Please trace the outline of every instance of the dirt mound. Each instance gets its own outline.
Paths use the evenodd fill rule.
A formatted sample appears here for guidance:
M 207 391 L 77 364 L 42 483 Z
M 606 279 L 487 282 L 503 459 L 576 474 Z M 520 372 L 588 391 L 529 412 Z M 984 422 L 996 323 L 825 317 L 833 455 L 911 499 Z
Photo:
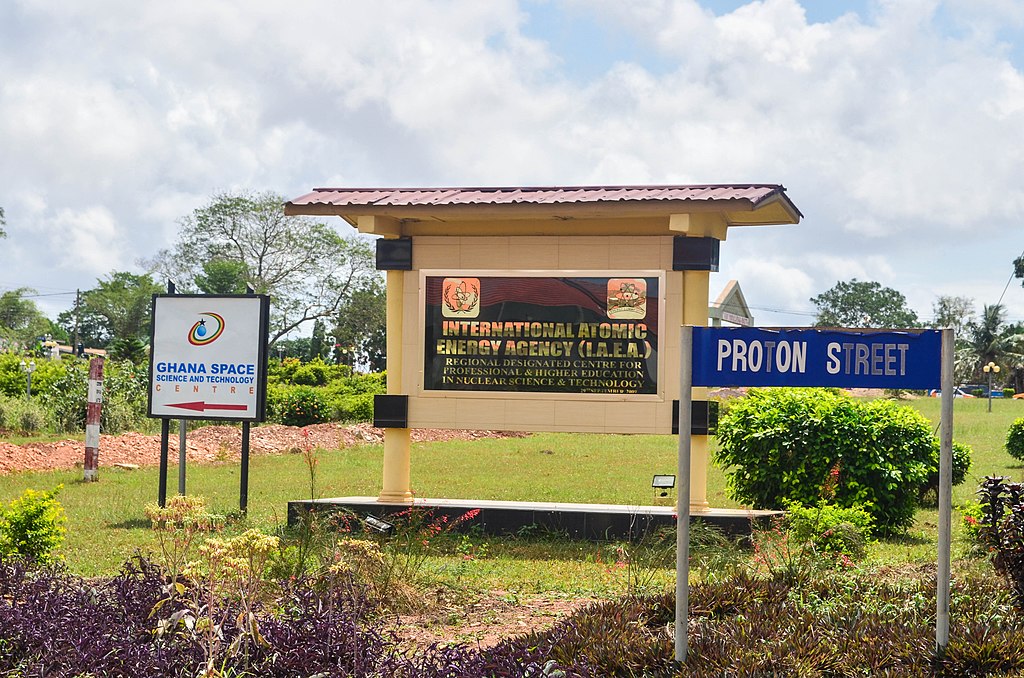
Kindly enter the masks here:
M 330 423 L 299 427 L 272 424 L 251 427 L 250 448 L 252 454 L 269 454 L 301 451 L 307 448 L 339 449 L 364 444 L 379 444 L 383 442 L 384 430 L 365 424 L 345 425 Z M 83 465 L 85 444 L 79 440 L 67 439 L 55 442 L 16 445 L 0 441 L 0 475 L 18 471 L 68 469 Z M 140 466 L 155 466 L 159 464 L 160 436 L 130 432 L 125 434 L 100 436 L 99 461 L 101 467 L 110 467 L 116 464 L 132 464 Z M 241 427 L 222 425 L 212 425 L 189 431 L 186 441 L 186 455 L 189 462 L 209 462 L 240 459 Z M 414 429 L 411 435 L 414 442 L 481 439 L 486 438 L 525 437 L 526 433 L 486 431 L 468 431 L 440 429 Z M 172 427 L 169 457 L 175 463 L 178 455 L 177 429 Z

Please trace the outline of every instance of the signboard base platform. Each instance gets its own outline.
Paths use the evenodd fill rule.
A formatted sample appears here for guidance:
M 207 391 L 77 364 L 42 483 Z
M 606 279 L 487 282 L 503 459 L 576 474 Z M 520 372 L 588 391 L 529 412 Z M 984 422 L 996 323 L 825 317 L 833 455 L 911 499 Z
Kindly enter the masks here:
M 638 538 L 662 527 L 674 527 L 676 520 L 674 507 L 668 506 L 596 504 L 416 498 L 412 504 L 416 509 L 433 512 L 435 516 L 447 515 L 450 521 L 474 509 L 481 511 L 476 517 L 460 524 L 466 528 L 476 525 L 487 535 L 497 536 L 517 534 L 521 529 L 531 526 L 576 538 L 594 540 Z M 391 515 L 409 509 L 409 503 L 383 503 L 372 497 L 353 497 L 288 501 L 288 525 L 295 526 L 309 509 L 317 512 L 348 511 L 360 516 L 370 515 L 386 520 Z M 759 511 L 735 509 L 710 509 L 691 514 L 691 520 L 698 519 L 715 526 L 730 535 L 749 535 L 752 525 L 767 528 L 772 517 L 781 515 L 781 511 Z

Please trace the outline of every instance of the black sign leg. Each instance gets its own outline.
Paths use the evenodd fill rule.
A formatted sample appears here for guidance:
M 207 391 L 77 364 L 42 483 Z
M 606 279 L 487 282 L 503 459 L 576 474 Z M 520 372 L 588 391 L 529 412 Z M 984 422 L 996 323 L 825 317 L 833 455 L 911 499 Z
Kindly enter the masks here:
M 168 464 L 169 440 L 169 425 L 170 420 L 162 417 L 161 423 L 160 463 L 159 472 L 158 504 L 161 508 L 166 507 Z
M 243 515 L 247 514 L 248 489 L 249 467 L 250 441 L 250 431 L 251 425 L 249 421 L 242 421 L 242 428 L 240 490 L 240 510 Z

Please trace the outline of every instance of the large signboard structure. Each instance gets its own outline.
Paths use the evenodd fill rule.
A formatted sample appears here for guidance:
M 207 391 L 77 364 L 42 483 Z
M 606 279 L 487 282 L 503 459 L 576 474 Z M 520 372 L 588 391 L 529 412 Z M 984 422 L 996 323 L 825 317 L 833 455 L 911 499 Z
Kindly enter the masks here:
M 362 233 L 376 236 L 377 268 L 387 275 L 387 393 L 374 398 L 374 423 L 385 428 L 383 482 L 378 502 L 412 502 L 410 430 L 421 428 L 570 432 L 674 434 L 678 389 L 674 378 L 679 354 L 677 326 L 707 324 L 709 275 L 718 268 L 720 246 L 731 228 L 799 222 L 801 215 L 780 184 L 739 185 L 398 188 L 318 188 L 285 204 L 286 215 L 338 216 Z M 706 509 L 707 426 L 694 428 L 694 504 Z
M 690 437 L 682 434 L 689 416 L 692 387 L 727 386 L 765 386 L 928 389 L 941 388 L 940 460 L 939 469 L 939 534 L 936 645 L 941 652 L 949 640 L 949 614 L 953 384 L 953 330 L 890 330 L 688 327 L 681 327 L 680 387 L 682 396 L 679 405 L 680 428 L 678 468 L 678 506 L 675 659 L 685 663 L 687 651 L 688 589 Z
M 148 416 L 162 419 L 159 503 L 163 507 L 166 497 L 168 421 L 193 419 L 242 421 L 243 425 L 240 507 L 243 513 L 247 507 L 249 428 L 251 422 L 264 421 L 266 413 L 266 385 L 269 297 L 265 295 L 182 295 L 169 294 L 153 296 Z M 179 492 L 184 488 L 184 453 L 179 461 Z

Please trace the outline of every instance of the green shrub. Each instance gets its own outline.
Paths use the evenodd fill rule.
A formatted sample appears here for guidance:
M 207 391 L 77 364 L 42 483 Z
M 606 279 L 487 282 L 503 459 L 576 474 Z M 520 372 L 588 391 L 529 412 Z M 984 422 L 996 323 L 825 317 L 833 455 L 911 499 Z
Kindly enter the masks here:
M 952 452 L 952 472 L 951 485 L 956 486 L 962 484 L 966 479 L 972 463 L 973 449 L 968 445 L 954 441 Z M 927 479 L 920 489 L 918 499 L 922 504 L 937 505 L 938 500 L 937 496 L 939 483 L 939 461 L 940 447 L 937 442 L 935 449 L 934 466 L 929 472 Z
M 267 389 L 266 401 L 267 416 L 268 420 L 274 423 L 281 423 L 279 415 L 282 409 L 284 399 L 291 388 L 277 384 L 268 384 Z
M 44 429 L 46 425 L 46 411 L 36 399 L 28 400 L 23 397 L 17 398 L 10 398 L 0 395 L 0 428 L 8 430 L 29 433 L 35 433 Z
M 104 365 L 103 400 L 100 427 L 104 433 L 115 433 L 139 428 L 146 419 L 148 381 L 146 372 L 129 361 L 106 360 Z M 88 386 L 88 362 L 79 360 L 64 362 L 63 375 L 42 398 L 52 426 L 57 432 L 74 432 L 84 430 L 86 417 Z
M 86 415 L 88 372 L 87 364 L 81 361 L 66 362 L 64 374 L 55 383 L 53 388 L 41 397 L 47 409 L 54 430 L 63 434 L 84 430 Z
M 360 374 L 347 376 L 331 382 L 328 388 L 333 392 L 338 393 L 357 393 L 384 394 L 386 391 L 386 373 L 382 372 L 380 373 Z
M 973 502 L 957 507 L 961 515 L 964 533 L 972 544 L 983 544 L 984 542 L 982 535 L 982 524 L 984 517 L 984 513 L 982 505 L 978 503 Z
M 983 514 L 979 530 L 980 541 L 989 551 L 994 552 L 993 566 L 1008 579 L 1018 610 L 1024 610 L 1024 484 L 1010 482 L 1007 476 L 986 476 L 979 487 L 978 492 Z
M 292 378 L 295 372 L 302 364 L 298 358 L 285 358 L 279 362 L 271 362 L 268 368 L 268 383 L 273 384 L 287 384 L 292 382 Z
M 63 486 L 59 485 L 51 492 L 39 492 L 28 488 L 19 498 L 13 500 L 0 514 L 0 554 L 5 556 L 18 555 L 43 563 L 52 562 L 55 558 L 55 552 L 63 543 L 65 532 L 65 515 L 63 507 L 55 498 Z
M 1006 398 L 1011 398 L 1015 393 L 1014 389 L 1010 387 L 1006 387 L 1002 389 L 1003 396 Z
M 38 402 L 26 400 L 21 403 L 16 420 L 18 430 L 28 433 L 36 433 L 42 430 L 46 424 L 46 416 L 45 411 Z
M 836 556 L 845 555 L 854 559 L 864 558 L 872 532 L 872 515 L 861 507 L 839 507 L 822 501 L 815 506 L 805 506 L 794 503 L 787 506 L 787 526 L 792 537 L 799 543 L 809 543 L 817 553 Z
M 1017 418 L 1011 425 L 1008 431 L 1005 443 L 1005 449 L 1012 457 L 1018 460 L 1024 461 L 1024 418 Z
M 141 368 L 129 361 L 107 361 L 105 368 L 103 403 L 101 414 L 101 430 L 108 433 L 115 433 L 131 430 L 138 430 L 147 419 L 148 377 L 146 368 Z
M 317 357 L 305 364 L 296 358 L 286 358 L 280 362 L 271 361 L 268 368 L 268 383 L 272 385 L 295 385 L 324 386 L 352 376 L 352 371 L 349 366 L 324 363 L 321 358 Z
M 12 352 L 0 353 L 0 394 L 15 397 L 24 397 L 27 389 L 27 376 L 21 365 L 22 359 L 26 362 L 34 361 L 36 367 L 32 375 L 31 390 L 34 395 L 48 392 L 63 373 L 63 361 L 56 361 L 43 358 L 25 357 Z
M 322 363 L 311 363 L 299 367 L 294 373 L 292 380 L 295 384 L 313 386 L 324 386 L 328 381 L 328 373 L 327 366 Z
M 289 426 L 303 426 L 329 421 L 331 412 L 325 398 L 315 389 L 307 386 L 298 386 L 286 390 L 276 399 L 274 412 L 272 413 L 274 420 Z
M 343 422 L 367 422 L 373 420 L 374 406 L 374 394 L 361 393 L 341 396 L 331 400 L 332 419 Z
M 16 407 L 16 400 L 0 394 L 0 429 L 5 429 L 9 430 L 14 428 L 15 411 Z
M 971 395 L 975 396 L 975 397 L 979 398 L 983 397 L 985 393 L 983 389 L 978 388 L 971 390 Z
M 779 508 L 790 502 L 814 506 L 820 499 L 821 486 L 833 468 L 839 467 L 842 473 L 832 502 L 841 507 L 863 506 L 872 516 L 877 533 L 885 535 L 901 532 L 912 524 L 918 497 L 931 472 L 937 469 L 938 443 L 928 419 L 912 409 L 888 400 L 860 401 L 833 390 L 788 388 L 784 389 L 752 389 L 746 397 L 733 403 L 718 423 L 719 461 L 727 471 L 729 492 L 735 498 L 759 508 Z

